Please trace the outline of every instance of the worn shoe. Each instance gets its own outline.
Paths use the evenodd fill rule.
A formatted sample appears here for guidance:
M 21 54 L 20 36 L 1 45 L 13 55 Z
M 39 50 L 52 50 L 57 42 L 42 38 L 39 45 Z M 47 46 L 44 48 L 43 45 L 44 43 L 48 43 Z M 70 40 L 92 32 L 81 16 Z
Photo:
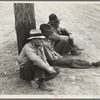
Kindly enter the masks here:
M 74 48 L 80 51 L 85 50 L 82 48 L 80 48 L 76 45 L 74 45 Z
M 41 88 L 42 90 L 50 92 L 53 91 L 54 88 L 49 86 L 48 87 L 45 81 L 44 81 L 40 84 L 39 88 L 40 86 L 40 90 Z
M 33 81 L 30 81 L 31 84 L 34 89 L 40 88 L 39 87 L 39 82 L 37 81 L 31 80 Z
M 96 62 L 93 62 L 92 65 L 96 67 L 99 67 L 100 65 L 100 61 Z
M 71 54 L 77 56 L 81 54 L 81 52 L 75 49 L 74 48 L 71 52 Z

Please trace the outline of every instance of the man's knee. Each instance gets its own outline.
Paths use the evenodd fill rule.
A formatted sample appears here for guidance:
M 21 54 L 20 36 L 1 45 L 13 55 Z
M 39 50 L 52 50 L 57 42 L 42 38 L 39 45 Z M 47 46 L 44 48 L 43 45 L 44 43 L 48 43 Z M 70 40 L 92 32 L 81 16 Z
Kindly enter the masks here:
M 73 38 L 69 38 L 68 41 L 68 42 L 72 47 L 74 45 L 74 41 Z
M 63 40 L 59 41 L 64 44 L 69 43 L 67 41 Z

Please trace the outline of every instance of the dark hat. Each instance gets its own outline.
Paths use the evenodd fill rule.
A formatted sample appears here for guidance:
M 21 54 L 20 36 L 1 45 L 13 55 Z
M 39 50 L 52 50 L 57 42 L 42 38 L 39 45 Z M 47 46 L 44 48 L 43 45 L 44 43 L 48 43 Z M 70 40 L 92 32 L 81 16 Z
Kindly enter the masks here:
M 49 20 L 48 24 L 52 24 L 54 22 L 59 22 L 60 20 L 60 18 L 59 20 L 55 14 L 51 14 L 50 16 L 49 14 Z
M 43 35 L 49 35 L 54 33 L 50 31 L 54 30 L 53 29 L 51 25 L 45 24 L 41 24 L 40 27 L 41 32 L 42 30 Z M 47 34 L 44 34 L 45 33 Z
M 39 29 L 32 29 L 30 32 L 30 37 L 27 39 L 31 40 L 29 39 L 40 38 L 44 38 L 46 37 L 42 35 Z

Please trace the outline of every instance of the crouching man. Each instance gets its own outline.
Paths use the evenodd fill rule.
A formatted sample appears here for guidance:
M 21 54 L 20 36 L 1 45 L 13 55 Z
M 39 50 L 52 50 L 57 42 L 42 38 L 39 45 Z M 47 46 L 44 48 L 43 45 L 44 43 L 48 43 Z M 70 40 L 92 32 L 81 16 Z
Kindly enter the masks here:
M 53 89 L 53 87 L 47 86 L 46 81 L 47 81 L 53 78 L 59 74 L 59 72 L 60 72 L 58 67 L 53 67 L 48 64 L 47 59 L 45 55 L 44 49 L 43 49 L 42 45 L 44 45 L 44 41 L 45 37 L 44 35 L 43 37 L 39 30 L 35 29 L 34 29 L 30 31 L 30 37 L 27 39 L 31 41 L 25 45 L 22 50 L 18 58 L 18 59 L 20 66 L 20 77 L 25 80 L 30 81 L 34 89 L 35 88 L 40 88 L 47 91 L 52 91 Z

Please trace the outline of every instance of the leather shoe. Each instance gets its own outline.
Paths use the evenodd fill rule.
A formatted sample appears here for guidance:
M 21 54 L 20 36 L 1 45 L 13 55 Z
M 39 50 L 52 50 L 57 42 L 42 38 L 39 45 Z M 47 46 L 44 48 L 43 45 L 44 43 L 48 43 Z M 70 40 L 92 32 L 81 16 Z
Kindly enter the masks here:
M 71 54 L 77 56 L 81 54 L 81 52 L 75 49 L 74 48 L 71 52 Z
M 76 45 L 74 45 L 74 48 L 80 51 L 85 50 L 82 48 L 80 48 Z
M 39 87 L 39 82 L 37 81 L 31 80 L 33 81 L 30 81 L 31 84 L 34 89 L 40 88 Z
M 45 81 L 44 81 L 40 84 L 39 88 L 40 86 L 40 90 L 41 88 L 42 90 L 50 92 L 53 91 L 54 88 L 49 86 L 48 87 Z
M 99 67 L 100 65 L 100 61 L 96 62 L 93 62 L 92 65 L 96 67 Z

